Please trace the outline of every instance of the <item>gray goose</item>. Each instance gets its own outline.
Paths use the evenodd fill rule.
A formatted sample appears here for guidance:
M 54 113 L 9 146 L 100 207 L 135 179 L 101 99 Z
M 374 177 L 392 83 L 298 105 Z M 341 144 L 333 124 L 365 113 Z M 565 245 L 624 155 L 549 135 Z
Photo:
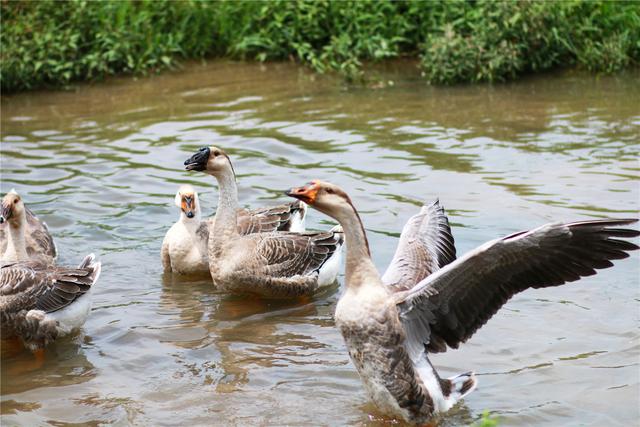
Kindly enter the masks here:
M 86 320 L 91 308 L 91 289 L 98 279 L 101 268 L 100 262 L 95 262 L 93 254 L 86 256 L 77 268 L 53 266 L 33 261 L 3 263 L 0 269 L 0 320 L 2 339 L 18 336 L 25 346 L 33 351 L 41 349 L 57 338 L 80 328 Z
M 45 263 L 53 263 L 57 255 L 56 247 L 45 223 L 39 220 L 35 214 L 27 207 L 19 194 L 13 189 L 3 197 L 0 215 L 0 259 L 4 262 L 10 262 L 32 260 Z
M 180 216 L 178 220 L 166 233 L 161 250 L 161 257 L 164 271 L 182 274 L 197 273 L 209 273 L 209 260 L 207 248 L 209 233 L 209 228 L 213 228 L 215 218 L 210 218 L 203 220 L 198 194 L 192 186 L 187 184 L 180 187 L 175 197 L 175 204 L 180 210 Z M 242 235 L 254 233 L 276 231 L 290 231 L 297 232 L 304 231 L 305 226 L 306 206 L 303 202 L 297 201 L 276 206 L 259 208 L 252 210 L 238 209 L 238 233 Z
M 402 232 L 399 245 L 392 262 L 384 276 L 380 277 L 372 261 L 365 231 L 358 214 L 347 194 L 337 186 L 321 181 L 313 181 L 305 186 L 291 189 L 287 193 L 337 220 L 344 229 L 347 249 L 346 262 L 346 290 L 336 306 L 335 322 L 342 334 L 352 360 L 371 399 L 382 411 L 414 423 L 425 423 L 434 415 L 446 411 L 476 387 L 476 379 L 472 371 L 446 379 L 440 377 L 429 361 L 428 353 L 444 352 L 465 342 L 514 295 L 527 289 L 557 286 L 596 274 L 596 270 L 613 266 L 611 260 L 627 258 L 629 251 L 638 249 L 637 245 L 622 239 L 637 237 L 640 232 L 622 227 L 634 223 L 637 219 L 608 219 L 549 224 L 491 241 L 457 259 L 454 244 L 444 211 L 437 203 L 425 207 L 407 223 Z
M 214 223 L 209 229 L 208 251 L 210 272 L 214 285 L 223 290 L 244 293 L 253 293 L 268 297 L 285 298 L 312 295 L 321 287 L 331 284 L 335 281 L 340 265 L 340 258 L 343 235 L 339 227 L 327 232 L 309 232 L 299 233 L 278 231 L 241 235 L 238 231 L 238 204 L 236 178 L 230 159 L 222 150 L 216 147 L 204 147 L 184 162 L 187 170 L 202 171 L 215 177 L 219 185 L 219 201 Z

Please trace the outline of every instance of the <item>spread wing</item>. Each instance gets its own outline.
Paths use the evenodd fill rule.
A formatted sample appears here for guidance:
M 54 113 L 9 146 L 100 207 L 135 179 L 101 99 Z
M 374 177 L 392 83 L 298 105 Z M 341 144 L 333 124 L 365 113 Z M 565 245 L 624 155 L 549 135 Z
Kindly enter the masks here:
M 259 236 L 260 240 L 256 249 L 261 260 L 266 274 L 273 277 L 288 277 L 300 275 L 308 275 L 318 271 L 322 266 L 341 246 L 343 242 L 343 232 L 338 231 L 294 233 L 290 232 L 280 232 Z
M 429 275 L 456 259 L 456 251 L 454 241 L 446 214 L 443 208 L 437 200 L 429 205 L 423 206 L 419 213 L 410 218 L 404 227 L 394 256 L 382 279 L 383 283 L 397 291 L 408 290 Z
M 521 232 L 488 242 L 429 276 L 410 290 L 396 294 L 399 312 L 407 334 L 407 347 L 414 359 L 426 350 L 430 352 L 444 352 L 447 347 L 456 348 L 468 339 L 483 325 L 514 295 L 529 288 L 541 288 L 561 285 L 588 276 L 596 274 L 596 270 L 611 267 L 613 260 L 627 258 L 629 251 L 638 249 L 637 245 L 622 239 L 632 238 L 640 235 L 638 231 L 620 227 L 636 222 L 636 219 L 606 219 L 562 224 L 548 224 L 530 231 Z
M 34 262 L 20 262 L 3 265 L 0 271 L 0 295 L 2 302 L 1 306 L 3 311 L 13 311 L 37 309 L 48 313 L 62 309 L 87 292 L 96 281 L 99 275 L 101 266 L 99 262 L 94 262 L 94 256 L 89 254 L 77 268 L 54 267 Z

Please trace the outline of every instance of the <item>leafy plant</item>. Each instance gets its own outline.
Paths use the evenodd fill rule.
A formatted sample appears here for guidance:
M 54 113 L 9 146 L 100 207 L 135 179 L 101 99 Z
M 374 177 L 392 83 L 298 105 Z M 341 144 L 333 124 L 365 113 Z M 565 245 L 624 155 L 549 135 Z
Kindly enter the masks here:
M 482 418 L 477 422 L 473 424 L 473 427 L 498 427 L 499 423 L 497 418 L 490 415 L 489 411 L 484 411 L 482 415 Z
M 181 58 L 224 56 L 260 60 L 294 60 L 308 65 L 318 72 L 337 71 L 351 80 L 363 79 L 363 62 L 406 56 L 418 57 L 426 80 L 431 83 L 446 83 L 508 80 L 527 73 L 575 65 L 597 72 L 613 72 L 638 64 L 640 57 L 640 4 L 633 1 L 575 0 L 548 2 L 528 0 L 375 1 L 287 0 L 259 1 L 135 0 L 122 1 L 52 0 L 30 1 L 4 0 L 0 4 L 2 23 L 0 34 L 0 80 L 3 91 L 14 91 L 46 86 L 63 86 L 74 80 L 92 80 L 119 73 L 147 73 L 175 66 Z

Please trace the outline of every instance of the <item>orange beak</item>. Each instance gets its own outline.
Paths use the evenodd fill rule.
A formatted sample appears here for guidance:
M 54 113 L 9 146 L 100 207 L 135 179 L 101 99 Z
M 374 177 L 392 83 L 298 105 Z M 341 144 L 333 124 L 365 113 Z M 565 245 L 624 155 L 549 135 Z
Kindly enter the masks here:
M 188 218 L 193 218 L 194 216 L 195 205 L 195 201 L 193 196 L 183 196 L 182 199 L 181 208 Z
M 311 182 L 302 187 L 294 187 L 284 192 L 288 196 L 293 197 L 302 201 L 309 205 L 314 205 L 319 187 L 315 182 Z

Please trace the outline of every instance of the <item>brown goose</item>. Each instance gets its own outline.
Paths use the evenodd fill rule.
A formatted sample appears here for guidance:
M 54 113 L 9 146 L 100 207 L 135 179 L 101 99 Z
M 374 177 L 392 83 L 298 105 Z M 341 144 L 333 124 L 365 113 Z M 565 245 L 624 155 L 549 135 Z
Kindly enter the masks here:
M 340 265 L 340 256 L 343 237 L 341 230 L 336 229 L 326 232 L 308 232 L 302 233 L 282 232 L 254 233 L 241 236 L 238 231 L 238 205 L 235 175 L 230 159 L 221 149 L 214 147 L 203 147 L 184 163 L 187 170 L 203 171 L 215 177 L 219 185 L 219 201 L 213 226 L 210 230 L 208 244 L 209 266 L 214 284 L 221 289 L 234 292 L 249 292 L 271 297 L 293 297 L 313 294 L 319 287 L 334 283 Z
M 444 212 L 437 204 L 425 207 L 404 227 L 394 259 L 384 276 L 380 277 L 371 259 L 366 234 L 358 214 L 347 194 L 335 185 L 314 180 L 305 186 L 291 189 L 287 193 L 337 220 L 344 227 L 347 248 L 346 269 L 346 291 L 337 304 L 335 321 L 344 338 L 351 357 L 370 397 L 381 410 L 414 423 L 425 423 L 435 414 L 446 411 L 476 387 L 476 377 L 470 372 L 446 379 L 440 378 L 426 356 L 430 352 L 443 352 L 466 341 L 515 294 L 530 288 L 558 286 L 596 273 L 596 269 L 612 267 L 612 260 L 626 258 L 629 251 L 639 249 L 637 245 L 621 239 L 636 237 L 640 232 L 622 227 L 638 221 L 634 219 L 610 219 L 551 224 L 491 241 L 455 260 L 453 240 Z
M 39 220 L 35 214 L 25 206 L 23 200 L 13 188 L 3 197 L 2 202 L 0 221 L 0 259 L 4 262 L 10 262 L 32 260 L 52 264 L 57 254 L 55 245 L 45 223 Z
M 42 348 L 57 338 L 80 328 L 86 320 L 91 308 L 91 289 L 98 279 L 101 268 L 100 262 L 95 262 L 92 254 L 87 256 L 77 268 L 58 267 L 31 261 L 18 262 L 3 264 L 0 269 L 0 319 L 2 338 L 4 339 L 16 336 L 21 339 L 25 346 L 34 351 Z
M 181 185 L 175 197 L 175 204 L 180 210 L 180 218 L 166 233 L 162 246 L 161 255 L 164 270 L 168 272 L 174 272 L 182 274 L 197 273 L 209 273 L 209 263 L 207 247 L 209 228 L 213 228 L 214 218 L 203 220 L 198 194 L 191 185 Z M 258 208 L 254 210 L 238 209 L 238 231 L 240 235 L 260 232 L 281 231 L 290 231 L 299 232 L 304 231 L 307 206 L 302 202 L 297 201 L 290 203 L 269 207 Z

